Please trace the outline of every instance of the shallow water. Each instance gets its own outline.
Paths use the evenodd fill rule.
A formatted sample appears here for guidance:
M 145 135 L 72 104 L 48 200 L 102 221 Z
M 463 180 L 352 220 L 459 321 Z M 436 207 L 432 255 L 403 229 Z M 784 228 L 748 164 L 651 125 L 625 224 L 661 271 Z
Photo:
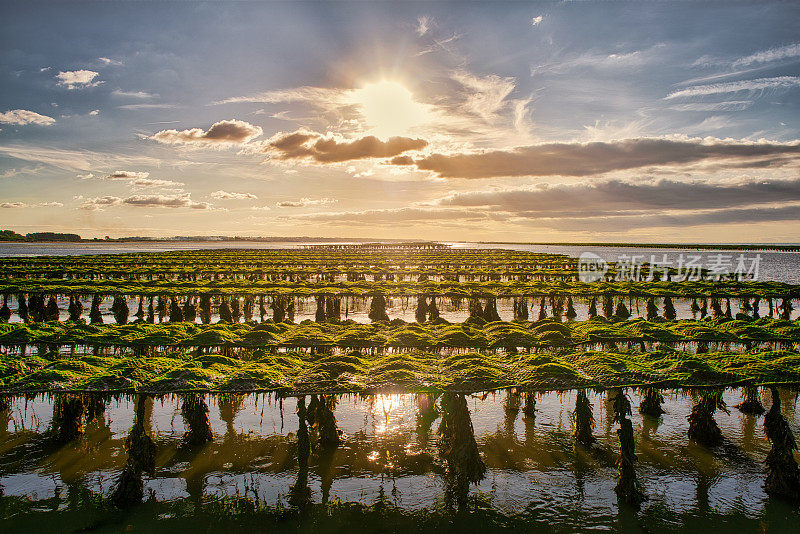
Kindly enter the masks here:
M 649 532 L 798 532 L 800 509 L 766 497 L 762 487 L 768 443 L 763 432 L 763 417 L 745 416 L 734 408 L 715 416 L 727 441 L 711 451 L 687 441 L 691 398 L 676 394 L 665 398 L 666 414 L 657 420 L 632 414 L 638 458 L 637 474 L 649 499 L 638 511 L 618 506 L 615 491 L 619 445 L 605 393 L 591 394 L 598 444 L 591 452 L 575 448 L 571 433 L 571 415 L 575 402 L 575 392 L 540 395 L 535 419 L 525 417 L 521 410 L 507 412 L 505 391 L 467 399 L 477 444 L 487 468 L 486 477 L 470 488 L 469 500 L 463 509 L 454 506 L 437 445 L 438 420 L 420 421 L 415 396 L 340 397 L 334 414 L 344 439 L 334 455 L 310 454 L 308 483 L 314 505 L 301 513 L 289 504 L 289 493 L 298 476 L 295 400 L 249 394 L 237 408 L 207 396 L 214 442 L 192 450 L 180 445 L 185 429 L 177 396 L 154 400 L 148 410 L 148 428 L 158 447 L 156 475 L 144 478 L 146 502 L 130 511 L 115 511 L 105 502 L 127 459 L 123 444 L 133 422 L 134 399 L 125 397 L 110 402 L 103 417 L 90 423 L 83 438 L 63 446 L 54 445 L 48 435 L 53 410 L 50 398 L 14 399 L 11 410 L 0 413 L 0 532 L 114 532 L 251 531 L 256 530 L 334 532 L 438 531 Z M 83 254 L 226 248 L 285 248 L 294 243 L 2 244 L 0 255 Z M 762 252 L 760 279 L 800 283 L 800 253 Z M 689 254 L 692 250 L 461 244 L 579 255 L 588 249 L 611 261 L 619 254 Z M 783 411 L 796 436 L 800 417 L 793 393 L 784 391 Z M 389 314 L 413 320 L 413 306 L 397 305 Z M 738 390 L 727 390 L 724 398 L 730 407 L 739 402 Z M 680 316 L 690 316 L 688 302 L 678 306 Z M 636 413 L 638 393 L 628 392 Z M 575 302 L 581 320 L 586 305 Z M 511 311 L 500 302 L 500 315 Z M 353 319 L 366 321 L 359 309 Z M 464 320 L 454 311 L 451 321 Z
M 308 515 L 285 519 L 289 493 L 297 475 L 295 399 L 261 395 L 242 396 L 241 403 L 206 397 L 215 441 L 201 448 L 187 449 L 180 444 L 186 430 L 175 395 L 149 402 L 146 427 L 158 445 L 156 476 L 144 478 L 147 503 L 125 517 L 99 504 L 99 497 L 108 497 L 127 457 L 122 444 L 133 422 L 134 398 L 111 400 L 103 417 L 89 424 L 84 438 L 61 447 L 53 445 L 47 434 L 53 411 L 50 398 L 14 399 L 0 438 L 0 472 L 5 532 L 48 523 L 55 531 L 73 531 L 94 525 L 109 532 L 124 527 L 148 531 L 165 528 L 174 519 L 183 526 L 202 517 L 213 523 L 217 504 L 243 529 L 269 525 L 330 529 L 337 515 L 354 513 L 340 503 L 356 503 L 359 516 L 368 517 L 377 502 L 388 507 L 385 529 L 412 517 L 421 530 L 439 529 L 441 520 L 452 528 L 473 530 L 488 521 L 486 528 L 537 525 L 559 532 L 587 532 L 600 530 L 691 531 L 741 528 L 747 531 L 785 532 L 800 519 L 800 510 L 767 498 L 763 491 L 764 459 L 770 447 L 762 431 L 763 417 L 745 416 L 735 409 L 715 415 L 726 442 L 712 451 L 688 442 L 687 431 L 692 398 L 676 395 L 666 398 L 667 413 L 657 420 L 634 413 L 638 476 L 649 498 L 639 512 L 617 505 L 615 459 L 619 446 L 606 393 L 590 394 L 598 443 L 592 451 L 574 447 L 570 419 L 576 392 L 538 396 L 536 418 L 526 417 L 521 410 L 509 411 L 506 391 L 467 398 L 477 444 L 488 469 L 484 479 L 470 488 L 467 520 L 448 507 L 448 488 L 437 446 L 438 420 L 424 422 L 418 418 L 418 397 L 413 395 L 341 396 L 334 412 L 344 440 L 333 456 L 311 452 L 309 482 L 314 507 Z M 793 392 L 783 391 L 783 413 L 796 433 L 800 419 Z M 236 498 L 260 505 L 260 512 L 241 511 Z M 729 389 L 724 396 L 729 407 L 739 402 L 739 391 Z M 639 404 L 638 394 L 629 393 L 633 407 Z

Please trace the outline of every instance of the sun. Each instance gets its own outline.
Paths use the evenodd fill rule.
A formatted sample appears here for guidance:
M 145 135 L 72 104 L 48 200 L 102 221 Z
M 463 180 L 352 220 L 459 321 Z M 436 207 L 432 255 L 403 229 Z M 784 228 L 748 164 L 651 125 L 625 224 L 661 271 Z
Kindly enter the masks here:
M 388 137 L 406 134 L 415 127 L 426 122 L 430 119 L 430 113 L 427 105 L 417 102 L 410 91 L 399 82 L 388 80 L 383 80 L 365 86 L 352 92 L 352 102 L 359 107 L 369 132 L 379 137 Z

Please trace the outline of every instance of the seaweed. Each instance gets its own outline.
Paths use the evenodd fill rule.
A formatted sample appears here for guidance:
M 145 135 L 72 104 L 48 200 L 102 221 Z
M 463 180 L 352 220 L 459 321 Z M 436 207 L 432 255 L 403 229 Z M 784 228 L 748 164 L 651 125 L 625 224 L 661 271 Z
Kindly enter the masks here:
M 639 406 L 639 413 L 652 417 L 658 417 L 665 413 L 662 407 L 664 400 L 663 396 L 660 391 L 654 388 L 645 388 Z
M 769 495 L 778 497 L 793 502 L 800 502 L 800 470 L 794 456 L 794 452 L 798 447 L 790 427 L 781 413 L 781 400 L 777 389 L 773 385 L 770 389 L 772 398 L 772 406 L 765 416 L 764 431 L 772 445 L 771 449 L 766 458 L 767 472 L 764 488 Z
M 631 412 L 630 402 L 623 391 L 618 391 L 613 402 L 613 422 L 619 423 L 620 428 L 616 430 L 620 444 L 620 453 L 617 463 L 619 471 L 619 476 L 615 491 L 620 501 L 631 506 L 637 507 L 647 498 L 641 488 L 636 476 L 635 467 L 636 458 L 634 433 L 630 418 Z
M 312 395 L 306 413 L 306 418 L 309 424 L 318 433 L 318 448 L 322 450 L 329 450 L 334 449 L 340 445 L 340 433 L 336 425 L 336 420 L 333 412 L 336 402 L 335 397 L 330 395 Z
M 753 415 L 761 415 L 766 411 L 759 398 L 758 389 L 756 386 L 745 386 L 742 391 L 742 402 L 735 406 L 743 413 Z
M 579 389 L 577 393 L 575 410 L 572 415 L 573 429 L 573 435 L 577 443 L 585 447 L 590 447 L 594 444 L 596 440 L 592 434 L 594 426 L 594 419 L 592 411 L 592 404 L 590 403 L 585 389 Z
M 444 393 L 441 398 L 442 418 L 438 431 L 439 441 L 438 445 L 440 453 L 446 464 L 445 472 L 450 492 L 455 494 L 459 506 L 465 505 L 469 484 L 478 482 L 484 478 L 486 471 L 486 467 L 479 453 L 469 412 L 464 395 L 448 393 Z
M 187 425 L 187 431 L 182 442 L 189 446 L 195 446 L 202 445 L 213 440 L 213 435 L 208 417 L 208 408 L 202 396 L 196 393 L 183 393 L 182 400 L 181 413 Z
M 721 431 L 714 418 L 714 414 L 717 409 L 721 409 L 727 412 L 727 409 L 723 399 L 721 391 L 703 391 L 700 395 L 688 418 L 690 424 L 688 434 L 690 439 L 706 447 L 712 447 L 718 445 L 722 442 L 723 438 Z
M 64 444 L 79 438 L 83 435 L 85 424 L 85 408 L 82 396 L 73 394 L 57 394 L 54 398 L 52 424 L 53 440 L 59 444 Z
M 304 511 L 311 504 L 311 490 L 308 484 L 308 462 L 310 454 L 310 443 L 308 431 L 306 423 L 307 418 L 305 401 L 305 397 L 302 396 L 297 398 L 297 411 L 299 422 L 297 437 L 297 448 L 298 470 L 297 478 L 294 485 L 290 488 L 289 495 L 289 503 L 294 506 Z

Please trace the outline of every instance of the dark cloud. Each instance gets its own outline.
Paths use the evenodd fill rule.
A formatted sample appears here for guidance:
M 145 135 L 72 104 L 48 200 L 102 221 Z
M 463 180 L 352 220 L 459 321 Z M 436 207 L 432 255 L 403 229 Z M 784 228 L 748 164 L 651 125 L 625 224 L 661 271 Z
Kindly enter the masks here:
M 415 160 L 415 164 L 419 169 L 431 171 L 444 178 L 482 178 L 516 176 L 548 176 L 553 175 L 586 176 L 651 166 L 672 166 L 707 162 L 730 168 L 753 165 L 757 162 L 766 165 L 775 164 L 800 158 L 800 144 L 730 142 L 719 140 L 708 143 L 697 140 L 679 140 L 647 138 L 606 142 L 578 143 L 554 143 L 467 154 L 434 154 Z
M 261 135 L 263 131 L 260 127 L 240 120 L 233 119 L 220 121 L 212 125 L 207 131 L 197 128 L 182 130 L 168 129 L 157 132 L 147 138 L 166 144 L 192 145 L 203 146 L 221 146 L 246 143 Z
M 610 214 L 591 217 L 560 217 L 523 220 L 553 229 L 566 231 L 601 232 L 625 232 L 645 228 L 679 228 L 714 225 L 753 224 L 788 221 L 800 221 L 800 205 L 791 206 L 739 208 L 665 214 L 654 212 L 643 214 Z
M 295 160 L 304 159 L 322 163 L 337 163 L 347 161 L 372 158 L 389 158 L 411 150 L 419 150 L 425 148 L 428 144 L 427 140 L 404 137 L 391 137 L 384 141 L 374 136 L 366 136 L 351 141 L 330 136 L 324 136 L 320 133 L 302 130 L 289 133 L 279 133 L 263 145 L 261 151 L 270 153 L 273 159 L 282 160 Z
M 393 165 L 414 165 L 414 160 L 410 156 L 405 155 L 401 156 L 397 156 L 391 159 L 389 163 Z
M 663 179 L 652 183 L 628 183 L 615 180 L 587 184 L 544 186 L 534 189 L 525 189 L 455 193 L 438 201 L 438 205 L 456 207 L 488 207 L 513 212 L 544 213 L 578 209 L 588 214 L 598 211 L 656 209 L 711 209 L 779 202 L 800 201 L 800 179 L 786 181 L 776 180 L 751 181 L 735 183 L 683 182 Z
M 800 179 L 788 181 L 755 181 L 733 184 L 728 183 L 716 184 L 662 180 L 652 183 L 635 184 L 612 181 L 596 184 L 562 185 L 523 190 L 487 191 L 455 193 L 429 205 L 373 210 L 308 214 L 289 218 L 296 220 L 320 222 L 340 226 L 394 225 L 451 222 L 470 224 L 494 221 L 523 227 L 532 226 L 579 231 L 626 231 L 639 228 L 662 227 L 685 227 L 718 224 L 752 223 L 800 220 Z

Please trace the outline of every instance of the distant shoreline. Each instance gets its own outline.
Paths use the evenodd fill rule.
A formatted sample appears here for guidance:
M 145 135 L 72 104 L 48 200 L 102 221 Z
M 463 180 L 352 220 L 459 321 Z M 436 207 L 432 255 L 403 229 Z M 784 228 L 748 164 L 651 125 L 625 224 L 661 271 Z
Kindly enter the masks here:
M 19 240 L 0 240 L 0 244 L 20 244 L 24 245 L 43 244 L 76 245 L 155 244 L 166 243 L 179 244 L 203 244 L 212 243 L 216 244 L 275 243 L 363 243 L 371 242 L 392 243 L 406 242 L 409 240 L 397 239 L 336 238 L 284 237 L 266 238 L 202 239 L 198 238 L 180 239 L 170 238 L 160 239 L 142 238 L 95 239 L 82 239 L 78 241 L 40 240 L 35 241 Z M 739 244 L 689 243 L 628 243 L 606 242 L 539 242 L 505 241 L 467 241 L 431 240 L 431 242 L 450 243 L 473 243 L 483 245 L 520 245 L 543 246 L 596 247 L 672 249 L 723 250 L 771 251 L 800 252 L 800 244 L 765 244 L 743 243 Z

